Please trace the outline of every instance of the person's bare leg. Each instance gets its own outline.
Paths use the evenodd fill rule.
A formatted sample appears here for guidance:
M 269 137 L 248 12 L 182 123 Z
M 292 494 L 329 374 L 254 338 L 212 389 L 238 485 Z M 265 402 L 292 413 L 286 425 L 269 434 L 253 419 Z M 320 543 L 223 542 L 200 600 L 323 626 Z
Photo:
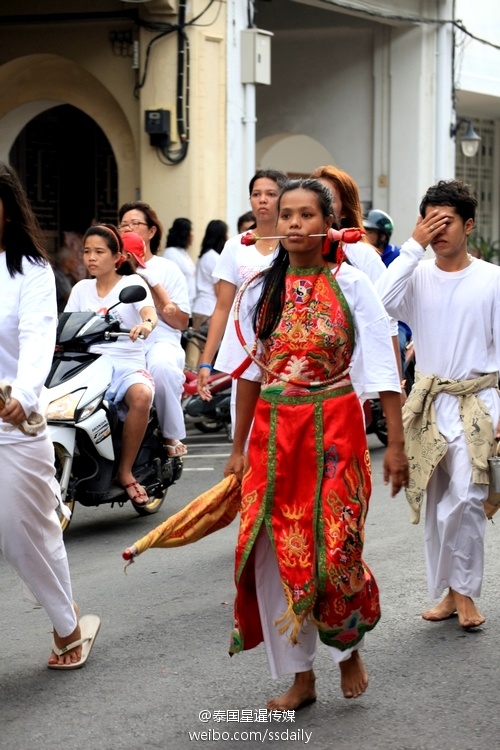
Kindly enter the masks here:
M 466 629 L 478 627 L 484 623 L 486 619 L 479 611 L 471 597 L 459 593 L 451 589 L 450 591 L 452 594 L 458 616 L 459 622 L 462 628 Z
M 122 440 L 122 445 L 119 465 L 116 476 L 116 481 L 123 486 L 136 481 L 132 472 L 132 468 L 147 428 L 151 403 L 151 391 L 147 386 L 140 384 L 135 384 L 128 389 L 125 399 L 128 409 L 123 425 Z M 147 495 L 144 500 L 147 502 Z
M 267 709 L 272 710 L 282 711 L 289 710 L 297 710 L 316 701 L 315 680 L 314 670 L 309 670 L 305 672 L 296 673 L 293 685 L 282 695 L 272 699 L 267 702 Z
M 341 675 L 341 688 L 345 698 L 357 698 L 365 692 L 369 682 L 368 673 L 365 667 L 358 650 L 354 650 L 350 658 L 344 661 L 339 663 Z
M 53 650 L 48 660 L 48 664 L 67 664 L 76 663 L 81 660 L 82 649 L 81 645 L 58 657 Z M 60 649 L 80 639 L 81 637 L 80 625 L 77 623 L 75 630 L 69 635 L 65 637 L 60 637 L 55 629 L 53 631 L 54 642 L 59 649 Z M 78 619 L 78 607 L 76 603 L 73 604 Z
M 422 618 L 428 621 L 438 622 L 449 618 L 455 615 L 457 611 L 456 603 L 451 588 L 445 596 L 442 601 L 430 609 L 423 612 L 422 614 Z

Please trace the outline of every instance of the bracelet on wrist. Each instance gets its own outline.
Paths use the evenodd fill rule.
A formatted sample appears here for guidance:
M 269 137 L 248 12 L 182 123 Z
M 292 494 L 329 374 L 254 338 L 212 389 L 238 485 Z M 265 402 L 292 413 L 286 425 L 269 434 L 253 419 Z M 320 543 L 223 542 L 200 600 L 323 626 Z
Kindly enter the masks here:
M 204 368 L 208 368 L 210 371 L 211 373 L 213 370 L 213 366 L 209 363 L 200 363 L 202 364 L 198 365 L 198 371 L 199 371 Z

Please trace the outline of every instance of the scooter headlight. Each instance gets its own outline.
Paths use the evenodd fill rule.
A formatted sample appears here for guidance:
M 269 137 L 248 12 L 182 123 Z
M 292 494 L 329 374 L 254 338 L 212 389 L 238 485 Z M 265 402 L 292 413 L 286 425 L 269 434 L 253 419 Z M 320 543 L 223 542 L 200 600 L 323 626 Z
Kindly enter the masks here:
M 77 410 L 76 415 L 76 421 L 80 422 L 86 419 L 92 415 L 100 406 L 102 402 L 102 396 L 100 395 L 90 402 L 86 404 Z
M 48 421 L 75 421 L 75 414 L 79 403 L 85 393 L 85 389 L 79 389 L 49 403 L 45 416 Z

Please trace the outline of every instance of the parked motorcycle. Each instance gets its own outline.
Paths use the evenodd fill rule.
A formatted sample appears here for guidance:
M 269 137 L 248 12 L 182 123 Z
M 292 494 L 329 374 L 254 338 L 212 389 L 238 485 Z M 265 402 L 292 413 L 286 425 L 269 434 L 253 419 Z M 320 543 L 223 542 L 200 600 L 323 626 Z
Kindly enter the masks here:
M 218 372 L 213 373 L 209 378 L 207 385 L 212 394 L 212 400 L 204 401 L 197 393 L 197 373 L 190 370 L 185 371 L 186 380 L 181 403 L 183 407 L 184 416 L 186 424 L 192 423 L 199 430 L 204 433 L 214 433 L 225 429 L 228 436 L 230 436 L 231 420 L 230 407 L 232 379 L 230 375 Z
M 59 319 L 55 355 L 42 395 L 42 402 L 55 452 L 56 472 L 61 489 L 62 501 L 72 514 L 76 502 L 87 507 L 109 504 L 122 507 L 129 499 L 125 490 L 114 482 L 121 445 L 122 423 L 117 414 L 114 404 L 107 402 L 105 395 L 111 381 L 112 365 L 109 357 L 89 352 L 90 345 L 109 341 L 111 354 L 114 340 L 129 333 L 120 329 L 119 321 L 110 317 L 111 308 L 105 316 L 90 312 L 63 313 Z M 147 490 L 149 502 L 143 506 L 130 501 L 138 514 L 144 516 L 156 513 L 164 502 L 169 487 L 181 478 L 183 465 L 181 457 L 168 457 L 154 407 L 153 406 L 146 432 L 133 467 L 134 478 Z M 140 286 L 130 286 L 121 291 L 118 305 L 144 300 L 145 290 Z M 63 530 L 68 527 L 70 520 L 62 511 L 60 517 Z
M 224 429 L 229 439 L 231 430 L 231 417 L 230 410 L 232 379 L 228 373 L 215 372 L 210 375 L 207 385 L 211 392 L 213 398 L 209 401 L 205 401 L 198 395 L 197 386 L 197 371 L 187 368 L 183 371 L 186 377 L 181 401 L 186 424 L 192 424 L 203 433 L 215 433 Z M 189 329 L 183 333 L 184 340 L 193 344 L 202 352 L 206 338 L 206 331 Z

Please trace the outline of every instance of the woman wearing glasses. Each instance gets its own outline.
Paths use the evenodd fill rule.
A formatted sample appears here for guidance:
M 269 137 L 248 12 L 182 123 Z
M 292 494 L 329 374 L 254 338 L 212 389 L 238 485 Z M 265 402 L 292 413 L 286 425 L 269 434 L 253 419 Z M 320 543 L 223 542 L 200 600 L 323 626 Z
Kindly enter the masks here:
M 155 393 L 155 404 L 167 452 L 170 457 L 177 457 L 187 454 L 187 447 L 181 442 L 185 435 L 185 423 L 180 401 L 185 378 L 184 374 L 185 354 L 181 344 L 181 331 L 187 328 L 191 311 L 189 303 L 187 284 L 184 276 L 176 264 L 166 259 L 157 256 L 162 236 L 163 229 L 156 213 L 147 203 L 137 201 L 123 204 L 119 210 L 119 228 L 121 233 L 135 232 L 145 241 L 145 250 L 144 259 L 148 276 L 148 283 L 152 284 L 159 283 L 164 288 L 173 304 L 169 311 L 158 311 L 159 324 L 146 343 L 147 368 L 154 378 L 156 388 Z

